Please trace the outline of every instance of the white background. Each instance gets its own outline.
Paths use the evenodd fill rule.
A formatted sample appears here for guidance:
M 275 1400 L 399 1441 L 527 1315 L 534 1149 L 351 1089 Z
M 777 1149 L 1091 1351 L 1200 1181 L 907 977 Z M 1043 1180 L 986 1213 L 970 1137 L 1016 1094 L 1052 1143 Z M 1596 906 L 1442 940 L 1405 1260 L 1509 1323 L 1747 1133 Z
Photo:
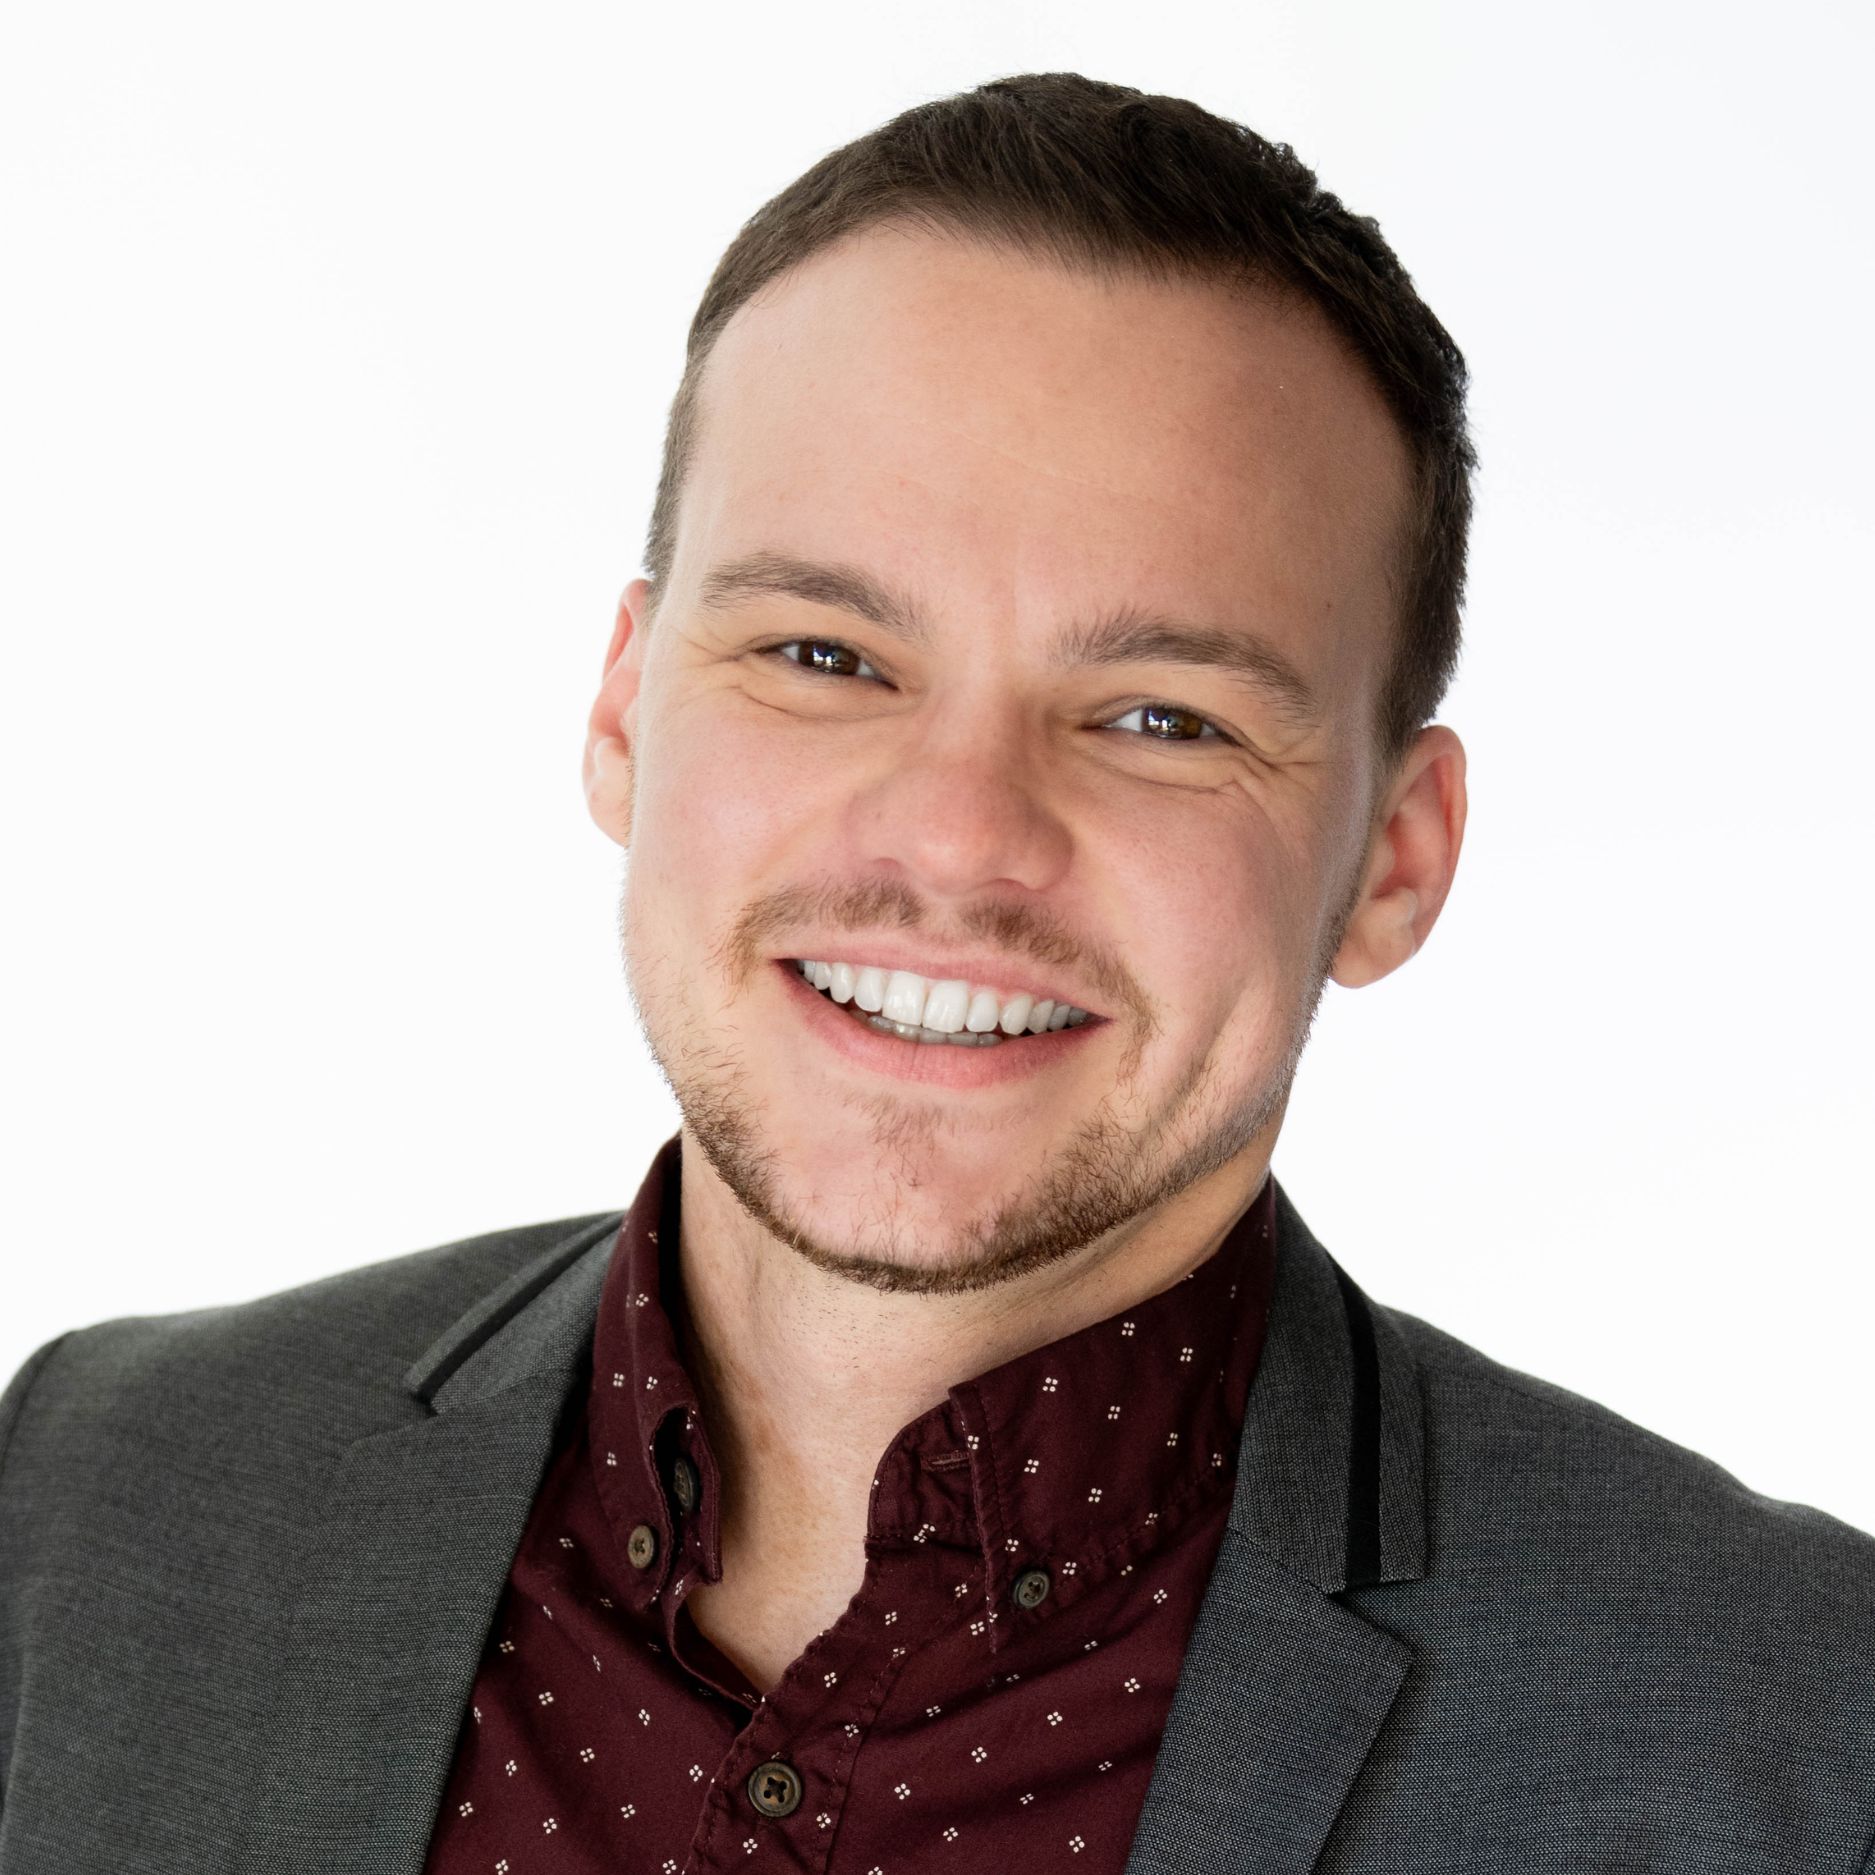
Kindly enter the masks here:
M 677 1116 L 636 1034 L 615 951 L 619 857 L 584 817 L 577 758 L 618 592 L 635 572 L 686 323 L 712 264 L 743 218 L 817 156 L 909 104 L 1013 71 L 1064 68 L 1189 97 L 1293 145 L 1353 207 L 1375 215 L 1472 362 L 1481 474 L 1465 666 L 1443 714 L 1469 745 L 1473 813 L 1455 894 L 1422 956 L 1376 988 L 1328 992 L 1275 1165 L 1310 1224 L 1370 1293 L 1707 1453 L 1755 1487 L 1875 1527 L 1869 1407 L 1871 1024 L 1868 192 L 1861 9 L 1380 4 L 539 7 L 84 5 L 12 7 L 0 43 L 0 487 L 6 994 L 0 1371 L 67 1325 L 237 1300 L 495 1226 L 622 1207 Z

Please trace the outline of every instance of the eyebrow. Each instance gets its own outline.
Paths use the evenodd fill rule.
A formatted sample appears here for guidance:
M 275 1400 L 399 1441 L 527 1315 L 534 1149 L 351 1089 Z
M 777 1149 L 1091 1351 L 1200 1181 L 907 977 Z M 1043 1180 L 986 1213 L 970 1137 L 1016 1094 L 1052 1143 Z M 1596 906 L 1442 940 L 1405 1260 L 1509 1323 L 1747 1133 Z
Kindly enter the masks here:
M 1050 649 L 1050 663 L 1057 668 L 1089 668 L 1137 662 L 1154 662 L 1217 670 L 1264 699 L 1288 722 L 1300 728 L 1318 725 L 1323 717 L 1322 704 L 1301 672 L 1272 642 L 1255 632 L 1198 626 L 1125 607 L 1062 633 Z M 719 563 L 701 581 L 701 604 L 708 610 L 723 610 L 754 596 L 788 596 L 854 614 L 914 647 L 929 649 L 936 637 L 930 621 L 917 604 L 861 568 L 846 564 L 814 562 L 776 551 L 760 551 Z

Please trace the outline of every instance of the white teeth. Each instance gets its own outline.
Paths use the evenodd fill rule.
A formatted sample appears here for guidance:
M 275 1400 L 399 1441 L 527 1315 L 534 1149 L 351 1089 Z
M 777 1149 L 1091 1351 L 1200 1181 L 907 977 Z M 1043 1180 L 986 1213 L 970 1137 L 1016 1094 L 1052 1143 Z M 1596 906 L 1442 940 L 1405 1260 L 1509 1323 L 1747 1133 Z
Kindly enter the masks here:
M 915 1026 L 922 1024 L 927 988 L 927 979 L 912 972 L 893 971 L 886 982 L 884 1003 L 881 1012 L 887 1019 Z
M 926 995 L 922 1017 L 923 1026 L 934 1031 L 953 1033 L 963 1030 L 970 999 L 970 986 L 966 980 L 941 980 L 930 987 Z
M 962 1043 L 991 1038 L 998 1030 L 1011 1037 L 1077 1027 L 1089 1020 L 1089 1012 L 1069 1004 L 1020 992 L 1003 1002 L 994 989 L 961 979 L 930 980 L 914 972 L 815 960 L 797 960 L 794 966 L 806 980 L 834 1001 L 896 1025 L 908 1038 L 945 1036 Z
M 993 990 L 985 988 L 977 990 L 970 1000 L 964 1023 L 966 1030 L 981 1033 L 997 1029 L 1001 1007 Z

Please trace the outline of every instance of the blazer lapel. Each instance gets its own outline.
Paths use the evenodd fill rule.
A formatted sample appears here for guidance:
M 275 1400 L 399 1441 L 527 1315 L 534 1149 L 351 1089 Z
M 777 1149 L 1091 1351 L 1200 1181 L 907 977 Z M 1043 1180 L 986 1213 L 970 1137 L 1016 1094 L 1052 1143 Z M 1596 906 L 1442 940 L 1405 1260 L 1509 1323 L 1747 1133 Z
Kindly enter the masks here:
M 1407 1646 L 1336 1598 L 1348 1589 L 1419 1579 L 1425 1572 L 1421 1405 L 1414 1363 L 1402 1339 L 1314 1238 L 1278 1184 L 1277 1271 L 1266 1341 L 1247 1408 L 1230 1523 L 1191 1639 L 1128 1863 L 1126 1875 L 1301 1874 L 1313 1868 L 1413 1661 Z
M 585 1224 L 474 1306 L 407 1371 L 399 1415 L 343 1452 L 316 1523 L 320 1536 L 304 1560 L 280 1681 L 276 1728 L 261 1784 L 252 1796 L 245 1852 L 233 1865 L 279 1875 L 369 1869 L 376 1875 L 414 1875 L 421 1870 L 480 1654 L 533 1500 L 588 1358 L 601 1288 L 621 1214 Z

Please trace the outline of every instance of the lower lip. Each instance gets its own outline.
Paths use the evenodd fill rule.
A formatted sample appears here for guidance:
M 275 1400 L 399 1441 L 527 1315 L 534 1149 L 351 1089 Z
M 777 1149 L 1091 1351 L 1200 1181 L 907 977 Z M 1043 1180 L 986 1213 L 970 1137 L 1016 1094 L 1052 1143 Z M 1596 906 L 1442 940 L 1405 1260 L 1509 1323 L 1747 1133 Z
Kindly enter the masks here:
M 1078 1027 L 1045 1031 L 991 1046 L 920 1043 L 878 1031 L 854 1017 L 803 978 L 793 960 L 776 960 L 785 990 L 800 1007 L 804 1019 L 836 1050 L 854 1063 L 914 1083 L 940 1087 L 981 1088 L 1022 1080 L 1050 1068 L 1084 1045 L 1105 1019 L 1092 1017 Z

